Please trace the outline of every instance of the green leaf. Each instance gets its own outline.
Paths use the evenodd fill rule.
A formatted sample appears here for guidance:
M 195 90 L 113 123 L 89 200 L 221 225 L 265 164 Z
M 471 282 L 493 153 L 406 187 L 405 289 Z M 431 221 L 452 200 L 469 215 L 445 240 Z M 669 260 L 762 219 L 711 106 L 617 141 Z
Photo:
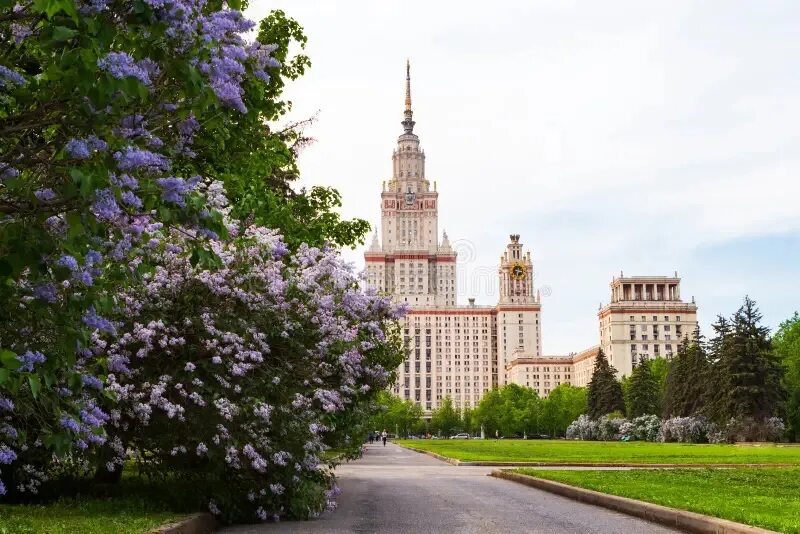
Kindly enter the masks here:
M 60 42 L 67 41 L 76 35 L 78 31 L 62 26 L 56 26 L 53 31 L 53 40 L 56 42 Z
M 0 369 L 0 385 L 1 385 L 7 381 L 10 376 L 11 371 L 9 369 L 1 368 Z
M 32 375 L 28 377 L 29 383 L 32 395 L 33 395 L 34 399 L 38 399 L 38 397 L 42 387 L 40 378 L 36 375 Z
M 228 0 L 228 5 L 230 9 L 237 10 L 241 10 L 241 0 Z
M 13 370 L 18 369 L 21 365 L 21 363 L 17 357 L 17 354 L 12 351 L 5 349 L 0 350 L 0 363 L 5 368 Z

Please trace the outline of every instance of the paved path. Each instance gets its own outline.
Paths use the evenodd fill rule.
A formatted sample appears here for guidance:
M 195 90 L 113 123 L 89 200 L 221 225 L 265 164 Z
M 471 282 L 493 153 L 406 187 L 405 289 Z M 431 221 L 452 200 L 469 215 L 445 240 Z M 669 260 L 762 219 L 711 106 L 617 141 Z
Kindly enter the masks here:
M 229 527 L 221 532 L 228 534 L 316 533 L 477 533 L 564 533 L 587 534 L 591 533 L 658 534 L 676 532 L 655 524 L 507 481 L 486 476 L 493 468 L 487 467 L 454 466 L 392 444 L 370 445 L 362 460 L 338 467 L 337 473 L 343 493 L 339 498 L 338 509 L 313 521 Z

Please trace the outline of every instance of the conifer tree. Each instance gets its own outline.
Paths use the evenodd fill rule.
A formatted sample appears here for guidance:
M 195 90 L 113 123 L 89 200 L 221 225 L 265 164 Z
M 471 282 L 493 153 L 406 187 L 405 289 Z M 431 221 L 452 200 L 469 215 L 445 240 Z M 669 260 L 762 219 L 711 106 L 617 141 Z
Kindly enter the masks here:
M 716 420 L 723 421 L 733 418 L 751 418 L 759 420 L 779 414 L 783 406 L 785 394 L 782 383 L 784 370 L 774 353 L 769 336 L 769 330 L 760 324 L 761 316 L 754 301 L 746 296 L 744 303 L 730 321 L 720 322 L 714 326 L 717 334 L 712 344 L 713 349 L 715 380 L 714 397 L 712 414 Z
M 665 385 L 663 404 L 663 414 L 666 418 L 678 416 L 682 417 L 704 413 L 711 392 L 710 387 L 711 372 L 709 359 L 703 340 L 698 331 L 691 340 L 686 339 L 680 344 L 676 355 L 669 364 Z
M 661 400 L 660 395 L 660 387 L 657 379 L 652 371 L 652 362 L 641 356 L 639 363 L 634 368 L 631 374 L 627 390 L 626 401 L 627 413 L 629 418 L 633 418 L 645 415 L 658 415 L 660 411 Z
M 624 412 L 625 406 L 621 384 L 616 377 L 616 370 L 608 361 L 601 347 L 596 357 L 594 369 L 588 388 L 587 400 L 588 404 L 588 413 L 590 417 L 595 418 L 617 411 Z

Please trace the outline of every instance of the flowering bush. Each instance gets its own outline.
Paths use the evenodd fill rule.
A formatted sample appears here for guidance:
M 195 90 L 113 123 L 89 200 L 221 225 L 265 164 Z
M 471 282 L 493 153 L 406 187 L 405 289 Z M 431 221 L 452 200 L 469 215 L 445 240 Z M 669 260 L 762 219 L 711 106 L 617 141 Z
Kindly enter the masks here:
M 278 12 L 269 15 L 255 43 L 242 37 L 255 26 L 237 10 L 239 2 L 210 0 L 68 0 L 52 2 L 21 0 L 0 15 L 0 117 L 0 387 L 0 495 L 34 492 L 54 473 L 74 468 L 84 474 L 92 462 L 119 466 L 128 448 L 149 471 L 193 473 L 210 483 L 225 480 L 225 489 L 197 486 L 227 518 L 278 513 L 306 516 L 335 495 L 321 491 L 329 477 L 316 461 L 325 446 L 347 447 L 374 389 L 383 386 L 395 355 L 383 321 L 394 313 L 381 298 L 358 295 L 353 277 L 329 251 L 307 247 L 289 255 L 284 240 L 296 248 L 300 241 L 354 243 L 363 236 L 364 224 L 342 222 L 331 210 L 339 200 L 336 192 L 286 193 L 296 168 L 291 145 L 300 134 L 271 132 L 264 123 L 279 118 L 288 107 L 279 98 L 285 78 L 298 77 L 309 63 L 304 56 L 288 59 L 289 42 L 305 43 L 301 27 Z M 232 219 L 271 220 L 293 230 L 282 239 L 274 232 L 251 226 L 241 229 L 199 191 L 210 176 L 219 177 L 233 201 Z M 283 196 L 297 200 L 295 205 L 278 202 Z
M 600 417 L 597 421 L 597 439 L 603 441 L 618 441 L 621 436 L 621 426 L 628 421 L 620 416 L 613 414 L 608 414 Z
M 689 417 L 675 417 L 663 421 L 658 437 L 658 441 L 665 442 L 696 443 L 702 443 L 708 441 L 709 433 L 716 432 L 716 427 L 702 416 L 691 416 Z
M 228 220 L 230 240 L 211 244 L 222 265 L 213 270 L 191 264 L 182 233 L 154 232 L 149 239 L 151 246 L 145 253 L 154 269 L 143 276 L 143 283 L 121 293 L 118 320 L 112 325 L 116 335 L 94 335 L 93 353 L 108 360 L 107 389 L 118 401 L 110 405 L 109 444 L 106 469 L 113 471 L 124 464 L 126 450 L 133 450 L 142 469 L 152 472 L 196 476 L 212 510 L 230 520 L 290 516 L 308 517 L 334 501 L 322 493 L 333 482 L 321 455 L 329 448 L 358 448 L 360 441 L 349 434 L 351 417 L 366 410 L 372 398 L 389 384 L 390 372 L 400 363 L 402 348 L 386 330 L 400 312 L 386 298 L 360 292 L 358 282 L 334 251 L 303 247 L 292 255 L 276 232 L 258 227 L 242 227 Z M 211 206 L 227 212 L 220 183 L 210 185 Z
M 775 417 L 762 420 L 761 421 L 750 418 L 736 419 L 738 418 L 732 418 L 723 426 L 709 433 L 709 442 L 716 443 L 731 443 L 751 441 L 770 441 L 775 442 L 780 441 L 785 437 L 786 426 L 782 419 Z
M 592 420 L 588 415 L 582 414 L 568 426 L 566 433 L 566 439 L 585 440 L 597 440 L 599 434 L 597 422 Z
M 654 415 L 644 415 L 625 422 L 621 425 L 620 430 L 621 437 L 628 440 L 645 441 L 657 441 L 659 432 L 662 424 L 661 419 Z

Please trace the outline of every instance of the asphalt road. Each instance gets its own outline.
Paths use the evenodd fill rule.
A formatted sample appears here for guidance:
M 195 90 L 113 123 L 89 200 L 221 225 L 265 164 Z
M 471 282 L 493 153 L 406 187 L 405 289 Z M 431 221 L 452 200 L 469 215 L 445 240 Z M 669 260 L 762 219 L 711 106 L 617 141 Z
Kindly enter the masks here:
M 655 524 L 507 481 L 485 476 L 492 468 L 480 467 L 452 466 L 425 455 L 407 450 L 390 443 L 385 447 L 371 444 L 361 460 L 338 467 L 337 473 L 342 490 L 337 509 L 311 521 L 273 523 L 230 527 L 223 530 L 224 534 L 324 533 L 497 533 L 660 534 L 674 531 Z

